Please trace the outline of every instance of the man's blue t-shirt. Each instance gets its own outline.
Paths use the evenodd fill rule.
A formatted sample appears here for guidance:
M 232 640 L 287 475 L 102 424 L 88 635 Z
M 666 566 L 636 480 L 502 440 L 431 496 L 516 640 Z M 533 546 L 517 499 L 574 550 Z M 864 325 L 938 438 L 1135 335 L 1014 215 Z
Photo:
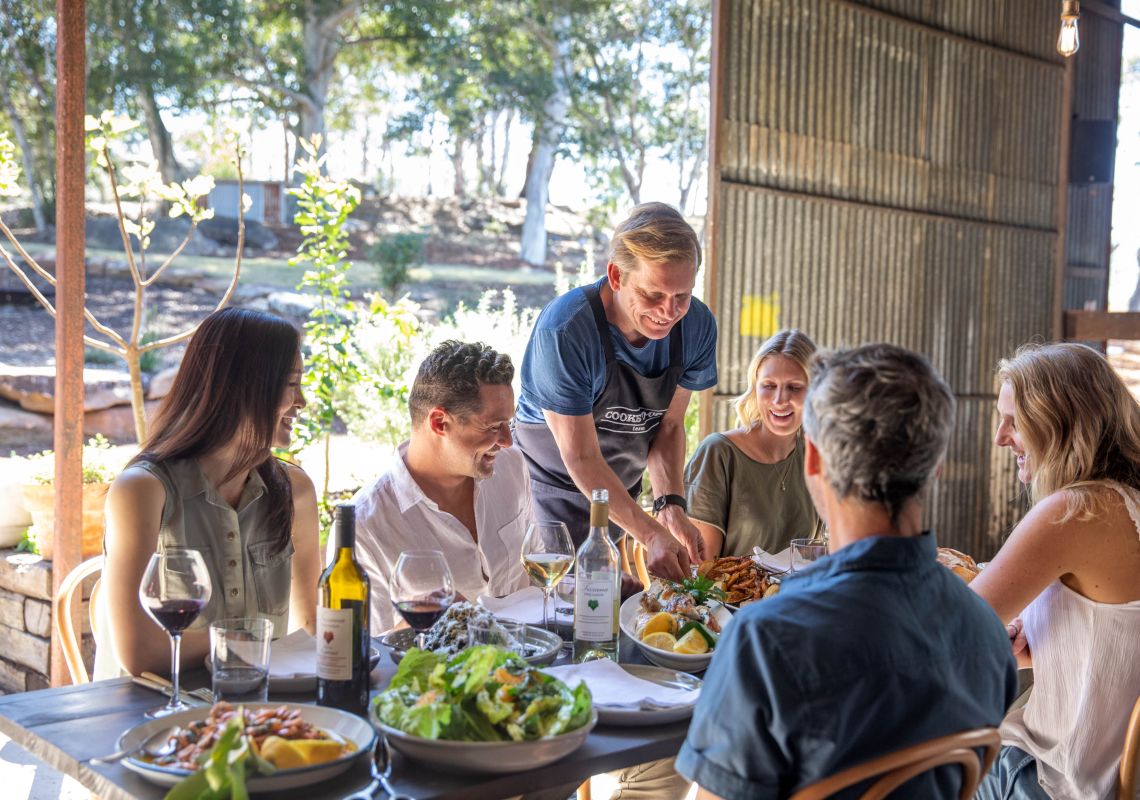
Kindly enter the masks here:
M 679 772 L 725 800 L 786 797 L 804 786 L 856 764 L 917 743 L 974 728 L 998 726 L 1017 692 L 1017 672 L 1005 628 L 986 602 L 937 561 L 935 536 L 928 532 L 916 538 L 878 537 L 857 541 L 784 581 L 778 594 L 739 611 L 717 644 L 685 742 L 675 764 Z M 962 768 L 952 765 L 918 777 L 901 786 L 899 797 L 957 798 Z M 836 797 L 859 796 L 853 789 Z
M 591 308 L 583 287 L 578 287 L 556 298 L 540 312 L 525 353 L 521 370 L 521 390 L 515 417 L 520 423 L 544 422 L 543 408 L 567 416 L 589 415 L 605 384 L 605 356 Z M 714 386 L 717 381 L 716 358 L 716 323 L 711 311 L 700 300 L 693 298 L 687 312 L 678 324 L 682 333 L 684 371 L 680 380 L 681 388 L 698 391 Z M 616 359 L 631 366 L 641 375 L 652 377 L 662 374 L 669 364 L 669 338 L 650 340 L 641 347 L 631 346 L 615 325 L 609 324 Z

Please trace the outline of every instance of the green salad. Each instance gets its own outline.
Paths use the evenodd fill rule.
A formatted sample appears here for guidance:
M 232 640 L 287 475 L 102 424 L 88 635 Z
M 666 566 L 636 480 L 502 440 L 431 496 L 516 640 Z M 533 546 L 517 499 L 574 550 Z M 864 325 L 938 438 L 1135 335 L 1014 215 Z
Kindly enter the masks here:
M 517 656 L 492 646 L 485 645 L 468 648 L 453 658 L 412 648 L 404 657 L 389 687 L 374 699 L 374 710 L 377 718 L 385 725 L 422 738 L 460 741 L 529 741 L 549 738 L 580 728 L 589 721 L 591 714 L 591 696 L 584 683 L 571 691 L 563 682 L 536 669 Z

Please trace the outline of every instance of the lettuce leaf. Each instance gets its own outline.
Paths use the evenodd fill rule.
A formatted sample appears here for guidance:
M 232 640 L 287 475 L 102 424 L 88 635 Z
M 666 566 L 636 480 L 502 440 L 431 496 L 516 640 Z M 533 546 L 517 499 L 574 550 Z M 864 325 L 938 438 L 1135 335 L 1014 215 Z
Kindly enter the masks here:
M 443 670 L 447 663 L 446 658 L 431 651 L 427 651 L 411 648 L 401 660 L 397 671 L 390 684 L 390 688 L 413 687 L 419 692 L 425 692 L 439 684 L 442 678 Z

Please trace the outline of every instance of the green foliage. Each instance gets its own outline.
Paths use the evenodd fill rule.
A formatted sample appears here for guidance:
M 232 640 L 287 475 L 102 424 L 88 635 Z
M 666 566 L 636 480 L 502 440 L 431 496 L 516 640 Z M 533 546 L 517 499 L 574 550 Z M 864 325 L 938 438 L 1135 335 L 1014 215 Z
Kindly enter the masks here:
M 19 540 L 14 549 L 18 552 L 24 552 L 39 555 L 39 548 L 35 537 L 31 535 L 31 526 L 23 531 Z
M 320 137 L 299 141 L 307 156 L 298 162 L 297 169 L 303 179 L 301 185 L 288 191 L 298 199 L 294 220 L 304 237 L 296 255 L 289 264 L 305 268 L 297 289 L 314 293 L 320 298 L 304 327 L 307 353 L 303 386 L 308 404 L 299 415 L 295 433 L 294 452 L 322 436 L 327 446 L 337 414 L 339 387 L 351 386 L 362 379 L 351 337 L 355 309 L 349 298 L 348 275 L 351 265 L 346 256 L 349 242 L 345 222 L 360 201 L 360 191 L 347 181 L 334 180 L 323 173 L 325 156 L 318 156 Z M 327 476 L 322 496 L 327 495 Z
M 342 413 L 349 432 L 358 438 L 390 448 L 409 437 L 410 427 L 407 400 L 416 369 L 423 354 L 423 332 L 417 316 L 418 307 L 406 297 L 392 304 L 379 295 L 371 295 L 369 312 L 353 329 L 353 350 L 357 355 L 364 379 L 345 388 Z
M 369 259 L 378 266 L 380 285 L 391 297 L 395 297 L 399 290 L 408 280 L 410 268 L 423 263 L 426 234 L 405 232 L 385 236 L 369 248 Z
M 521 362 L 538 310 L 519 306 L 512 290 L 487 290 L 473 309 L 461 303 L 453 314 L 433 326 L 424 326 L 416 318 L 417 306 L 406 298 L 391 304 L 378 296 L 373 296 L 370 314 L 354 327 L 352 347 L 367 378 L 349 388 L 344 399 L 343 414 L 349 433 L 360 438 L 390 448 L 408 438 L 410 431 L 407 397 L 418 365 L 431 349 L 446 340 L 480 341 L 510 356 L 516 368 L 515 390 L 517 395 Z
M 83 463 L 82 478 L 84 484 L 110 483 L 122 469 L 124 458 L 115 458 L 112 453 L 110 442 L 100 433 L 88 440 L 83 449 Z M 55 475 L 55 465 L 54 452 L 49 449 L 27 457 L 31 470 L 29 479 L 33 484 L 50 485 L 54 483 Z
M 107 365 L 115 365 L 119 363 L 120 359 L 118 355 L 93 347 L 88 346 L 84 348 L 84 363 L 90 365 L 104 366 Z

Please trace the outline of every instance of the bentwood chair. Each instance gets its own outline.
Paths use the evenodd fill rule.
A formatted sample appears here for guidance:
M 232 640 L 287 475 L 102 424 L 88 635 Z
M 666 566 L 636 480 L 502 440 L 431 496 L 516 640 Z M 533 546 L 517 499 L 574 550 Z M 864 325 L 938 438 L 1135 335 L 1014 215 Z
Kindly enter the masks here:
M 60 642 L 63 656 L 73 684 L 83 684 L 91 681 L 82 657 L 81 640 L 74 627 L 70 611 L 73 597 L 86 578 L 101 572 L 104 562 L 104 555 L 99 555 L 82 562 L 73 569 L 62 581 L 58 592 L 53 599 L 52 621 Z M 96 603 L 101 581 L 97 579 L 89 597 L 89 617 L 93 633 L 96 626 Z
M 618 547 L 621 563 L 621 567 L 624 572 L 638 579 L 646 589 L 650 586 L 650 580 L 646 565 L 646 548 L 628 533 L 624 533 L 618 543 Z
M 1140 788 L 1140 697 L 1138 697 L 1132 709 L 1126 732 L 1120 765 L 1117 796 L 1118 800 L 1136 800 L 1138 788 Z
M 824 800 L 840 790 L 874 778 L 878 779 L 861 795 L 861 800 L 880 800 L 909 780 L 936 767 L 955 763 L 962 765 L 963 777 L 958 800 L 968 800 L 973 797 L 978 784 L 995 759 L 1000 748 L 1000 738 L 997 728 L 980 728 L 942 737 L 917 744 L 876 758 L 849 768 L 814 783 L 794 793 L 789 800 Z M 984 748 L 984 755 L 979 759 L 977 748 Z

